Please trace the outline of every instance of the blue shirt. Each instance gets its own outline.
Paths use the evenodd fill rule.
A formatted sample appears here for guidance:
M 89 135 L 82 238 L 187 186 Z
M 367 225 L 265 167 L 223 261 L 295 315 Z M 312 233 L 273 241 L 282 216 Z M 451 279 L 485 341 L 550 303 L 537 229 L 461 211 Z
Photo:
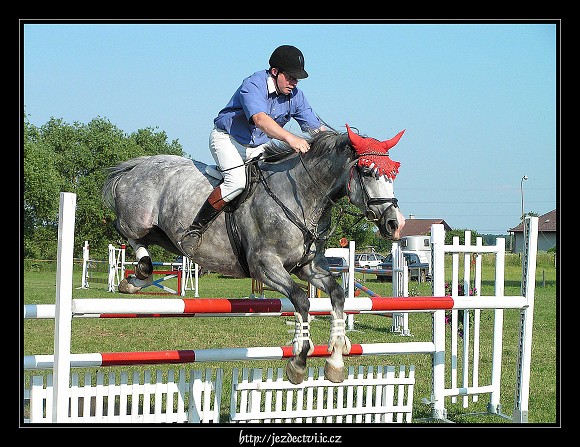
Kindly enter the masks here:
M 260 70 L 245 79 L 227 104 L 218 114 L 214 121 L 216 127 L 227 132 L 241 144 L 252 147 L 268 142 L 270 138 L 255 125 L 251 117 L 257 113 L 262 112 L 266 113 L 282 127 L 293 118 L 297 121 L 302 131 L 306 132 L 311 129 L 317 129 L 322 125 L 314 113 L 302 91 L 295 87 L 289 95 L 279 94 L 276 91 L 273 78 L 269 75 L 268 70 Z

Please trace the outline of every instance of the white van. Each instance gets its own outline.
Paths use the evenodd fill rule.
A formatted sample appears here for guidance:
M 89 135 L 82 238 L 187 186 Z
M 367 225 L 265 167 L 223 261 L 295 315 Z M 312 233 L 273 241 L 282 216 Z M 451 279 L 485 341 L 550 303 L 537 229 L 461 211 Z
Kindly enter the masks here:
M 412 236 L 403 236 L 399 242 L 399 247 L 402 249 L 403 253 L 415 253 L 418 255 L 421 262 L 429 264 L 429 275 L 432 275 L 431 268 L 431 240 L 430 236 L 420 235 L 416 235 Z
M 344 266 L 348 266 L 349 262 L 349 249 L 347 248 L 327 248 L 325 251 L 325 257 L 330 258 L 340 258 L 344 261 L 343 264 Z

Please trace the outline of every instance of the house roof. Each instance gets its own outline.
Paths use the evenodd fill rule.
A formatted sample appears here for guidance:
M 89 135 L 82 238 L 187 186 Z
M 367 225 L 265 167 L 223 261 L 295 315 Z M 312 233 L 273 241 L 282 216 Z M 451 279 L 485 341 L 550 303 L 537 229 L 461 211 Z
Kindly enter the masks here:
M 556 209 L 538 217 L 538 232 L 557 232 L 557 216 Z M 509 229 L 508 232 L 523 232 L 523 223 L 521 223 L 514 227 Z
M 409 218 L 405 220 L 405 224 L 401 232 L 401 237 L 407 236 L 422 235 L 429 235 L 431 230 L 431 225 L 436 224 L 444 224 L 444 231 L 450 231 L 453 229 L 442 219 L 423 219 Z

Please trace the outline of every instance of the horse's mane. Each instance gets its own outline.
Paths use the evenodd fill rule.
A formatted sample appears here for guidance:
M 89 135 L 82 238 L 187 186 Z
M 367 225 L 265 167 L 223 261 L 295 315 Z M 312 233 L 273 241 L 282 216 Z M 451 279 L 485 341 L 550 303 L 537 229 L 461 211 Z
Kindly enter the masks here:
M 349 144 L 348 134 L 345 132 L 341 133 L 334 130 L 328 130 L 319 132 L 306 139 L 310 145 L 310 150 L 304 155 L 314 157 L 323 156 L 327 156 L 340 150 L 344 150 L 344 146 Z M 296 155 L 296 152 L 286 143 L 279 140 L 273 140 L 270 144 L 266 145 L 264 153 L 264 159 L 269 162 L 274 162 L 283 160 Z

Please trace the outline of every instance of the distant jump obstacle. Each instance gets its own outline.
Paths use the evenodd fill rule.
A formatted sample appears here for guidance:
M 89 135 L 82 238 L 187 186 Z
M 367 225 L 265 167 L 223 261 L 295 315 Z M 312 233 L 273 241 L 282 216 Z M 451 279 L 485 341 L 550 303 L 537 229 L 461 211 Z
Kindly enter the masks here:
M 70 372 L 73 367 L 149 364 L 177 364 L 221 361 L 268 360 L 283 358 L 291 354 L 291 346 L 268 347 L 178 350 L 174 351 L 71 354 L 72 317 L 109 317 L 218 316 L 285 315 L 294 312 L 289 300 L 205 299 L 72 299 L 75 194 L 61 192 L 60 207 L 56 305 L 25 305 L 25 318 L 55 318 L 54 355 L 24 356 L 25 369 L 53 369 L 45 383 L 42 376 L 32 376 L 30 388 L 24 390 L 24 399 L 29 402 L 31 422 L 219 422 L 223 371 L 191 371 L 188 378 L 182 369 L 176 374 L 170 369 L 164 382 L 160 369 L 153 373 L 146 371 L 142 384 L 140 375 L 136 372 L 130 385 L 127 374 L 121 374 L 121 384 L 117 386 L 114 375 L 106 381 L 100 368 L 94 387 L 88 372 L 81 388 L 78 374 Z M 475 245 L 460 245 L 457 236 L 451 245 L 445 245 L 443 225 L 433 225 L 431 231 L 433 262 L 433 297 L 354 298 L 351 285 L 345 304 L 346 313 L 429 312 L 434 316 L 432 341 L 361 344 L 353 344 L 350 355 L 429 354 L 432 359 L 432 389 L 429 401 L 433 419 L 446 420 L 445 399 L 462 397 L 465 409 L 482 394 L 490 395 L 486 413 L 504 417 L 500 403 L 504 309 L 518 309 L 520 313 L 514 406 L 511 421 L 518 423 L 528 422 L 528 408 L 538 224 L 538 217 L 525 218 L 526 238 L 523 257 L 521 296 L 504 296 L 504 273 L 505 239 L 498 238 L 495 246 L 483 246 L 480 237 Z M 261 369 L 243 370 L 239 381 L 239 370 L 234 368 L 231 393 L 230 422 L 291 422 L 307 420 L 321 422 L 351 421 L 364 422 L 411 422 L 415 368 L 410 364 L 408 377 L 406 367 L 400 366 L 398 377 L 392 368 L 360 368 L 357 376 L 350 367 L 348 379 L 340 384 L 328 382 L 311 367 L 308 379 L 298 386 L 283 380 L 281 368 L 276 375 L 270 367 L 264 379 Z M 485 352 L 481 350 L 480 315 L 481 310 L 493 310 L 493 335 L 490 378 L 480 378 L 480 360 Z M 495 253 L 494 296 L 481 296 L 481 258 L 483 253 Z M 475 252 L 475 296 L 459 296 L 459 255 L 465 258 L 463 284 L 468 291 L 471 279 L 470 257 Z M 450 368 L 447 363 L 445 311 L 452 311 L 451 350 Z M 311 299 L 311 314 L 331 312 L 329 298 Z M 445 296 L 445 253 L 451 253 L 451 296 Z M 464 311 L 463 352 L 458 351 L 457 316 L 460 310 Z M 312 356 L 328 356 L 326 346 L 316 346 Z M 463 375 L 458 377 L 458 364 Z M 474 321 L 471 327 L 471 311 Z
M 181 262 L 153 262 L 153 266 L 162 266 L 166 268 L 152 271 L 154 275 L 164 275 L 141 288 L 155 287 L 163 291 L 157 292 L 145 291 L 136 293 L 155 294 L 172 294 L 184 296 L 188 290 L 194 291 L 194 296 L 199 298 L 199 286 L 198 265 L 193 263 L 189 258 L 184 256 Z M 96 278 L 91 275 L 92 268 L 106 261 L 91 260 L 90 258 L 88 241 L 85 241 L 83 247 L 83 263 L 81 285 L 81 289 L 89 289 L 89 282 L 103 283 L 107 283 L 108 292 L 117 292 L 120 281 L 130 275 L 135 273 L 135 269 L 127 268 L 137 264 L 133 262 L 126 261 L 126 245 L 122 244 L 120 248 L 116 248 L 110 243 L 108 247 L 108 277 L 106 281 L 104 278 Z M 177 290 L 171 288 L 163 284 L 163 282 L 177 278 Z

